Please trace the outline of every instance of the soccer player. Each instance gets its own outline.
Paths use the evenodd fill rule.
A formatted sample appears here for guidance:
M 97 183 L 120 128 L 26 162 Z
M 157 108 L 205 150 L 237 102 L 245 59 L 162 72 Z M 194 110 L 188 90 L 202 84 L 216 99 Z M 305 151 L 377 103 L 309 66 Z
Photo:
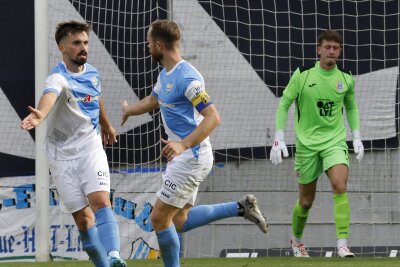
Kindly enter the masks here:
M 347 187 L 349 159 L 343 115 L 343 105 L 346 109 L 347 119 L 353 134 L 353 146 L 359 162 L 363 158 L 364 150 L 360 135 L 359 111 L 355 99 L 354 88 L 355 82 L 350 72 L 342 69 L 336 64 L 341 52 L 342 39 L 338 31 L 328 30 L 321 33 L 318 38 L 317 52 L 320 58 L 314 65 L 297 69 L 292 76 L 284 92 L 279 105 L 276 117 L 276 131 L 274 144 L 271 151 L 270 159 L 274 165 L 282 162 L 282 153 L 287 158 L 288 152 L 284 140 L 284 131 L 290 106 L 295 101 L 296 105 L 295 120 L 296 142 L 295 169 L 297 173 L 299 186 L 299 198 L 294 207 L 292 215 L 292 225 L 293 237 L 291 245 L 295 257 L 309 257 L 302 240 L 303 231 L 315 197 L 317 181 L 323 170 L 328 175 L 332 187 L 334 206 L 334 221 L 336 226 L 338 257 L 355 257 L 349 249 L 347 243 L 350 220 L 350 207 L 347 193 Z
M 55 38 L 59 49 L 62 54 L 62 62 L 53 68 L 45 83 L 44 90 L 37 108 L 28 107 L 30 114 L 20 123 L 23 129 L 30 130 L 36 127 L 47 118 L 47 130 L 45 142 L 46 150 L 52 176 L 61 200 L 66 208 L 72 215 L 78 228 L 83 248 L 97 267 L 125 267 L 126 263 L 119 256 L 120 244 L 118 224 L 114 216 L 109 198 L 110 186 L 110 174 L 106 155 L 102 143 L 109 144 L 116 142 L 116 132 L 110 123 L 105 112 L 101 95 L 100 75 L 96 68 L 87 63 L 90 25 L 74 21 L 59 23 L 56 29 Z
M 180 37 L 180 30 L 175 22 L 167 20 L 156 20 L 151 24 L 147 34 L 148 47 L 153 60 L 160 63 L 164 67 L 160 73 L 151 95 L 130 106 L 124 100 L 123 107 L 122 125 L 131 115 L 139 115 L 160 108 L 164 126 L 169 140 L 161 140 L 164 145 L 161 153 L 169 159 L 161 188 L 156 194 L 157 198 L 151 214 L 151 220 L 156 233 L 162 257 L 166 267 L 179 267 L 179 255 L 180 245 L 177 232 L 186 232 L 192 229 L 220 219 L 237 216 L 242 216 L 257 225 L 263 233 L 267 233 L 268 226 L 259 208 L 256 197 L 250 194 L 238 201 L 209 205 L 194 206 L 199 186 L 211 170 L 213 162 L 213 154 L 208 135 L 220 124 L 220 117 L 216 108 L 206 91 L 203 77 L 193 66 L 181 58 L 179 49 Z

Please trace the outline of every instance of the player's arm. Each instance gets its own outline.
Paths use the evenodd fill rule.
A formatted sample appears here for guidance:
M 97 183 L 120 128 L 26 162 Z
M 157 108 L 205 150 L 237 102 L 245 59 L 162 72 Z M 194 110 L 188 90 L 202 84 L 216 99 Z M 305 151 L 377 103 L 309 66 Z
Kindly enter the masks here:
M 23 129 L 30 130 L 38 126 L 45 119 L 52 109 L 58 97 L 63 89 L 67 84 L 66 79 L 61 75 L 56 73 L 50 75 L 45 82 L 43 94 L 40 99 L 38 105 L 36 109 L 30 106 L 27 107 L 30 113 L 21 123 L 21 128 Z
M 215 128 L 220 124 L 221 120 L 218 112 L 215 105 L 211 104 L 202 110 L 200 113 L 204 118 L 194 131 L 181 141 L 176 141 L 168 140 L 168 141 L 161 139 L 165 146 L 162 151 L 162 154 L 166 156 L 170 162 L 174 157 L 179 155 L 186 150 L 195 146 L 202 142 L 206 138 L 210 135 Z
M 300 69 L 297 69 L 291 78 L 287 86 L 284 91 L 277 110 L 276 119 L 275 125 L 276 129 L 274 141 L 270 154 L 270 159 L 272 163 L 276 165 L 282 162 L 282 152 L 284 157 L 288 157 L 288 151 L 286 145 L 284 141 L 284 130 L 286 126 L 287 119 L 289 110 L 291 105 L 298 95 L 298 81 L 300 73 Z
M 104 103 L 101 97 L 99 97 L 99 105 L 100 109 L 99 116 L 99 123 L 101 127 L 102 137 L 104 144 L 110 144 L 110 145 L 116 142 L 117 142 L 116 135 L 116 131 L 110 122 L 105 111 L 104 104 Z
M 148 96 L 144 98 L 138 102 L 132 105 L 128 105 L 127 101 L 123 101 L 122 106 L 122 110 L 123 114 L 122 117 L 121 126 L 126 122 L 129 117 L 129 116 L 133 116 L 140 115 L 145 113 L 150 112 L 159 107 L 158 96 L 158 94 L 161 88 L 161 85 L 160 76 L 158 76 L 156 84 L 153 88 L 151 95 Z
M 40 97 L 39 103 L 36 109 L 30 106 L 28 106 L 28 110 L 30 111 L 30 114 L 22 120 L 21 124 L 21 128 L 23 129 L 30 130 L 36 127 L 42 123 L 42 122 L 47 116 L 53 107 L 57 99 L 58 95 L 57 93 L 50 91 L 45 93 Z
M 123 113 L 121 125 L 122 125 L 126 122 L 129 117 L 129 116 L 133 116 L 140 115 L 145 113 L 150 112 L 159 107 L 159 103 L 157 97 L 152 94 L 144 98 L 138 102 L 132 105 L 128 105 L 127 101 L 123 101 L 122 108 Z
M 190 83 L 185 93 L 186 98 L 190 101 L 199 113 L 203 116 L 203 120 L 196 128 L 196 129 L 182 140 L 181 141 L 163 140 L 162 141 L 165 145 L 161 153 L 166 156 L 170 160 L 179 155 L 186 150 L 195 146 L 202 142 L 206 138 L 210 135 L 215 128 L 220 124 L 221 120 L 218 112 L 215 106 L 212 102 L 204 87 L 204 84 L 196 80 Z
M 353 138 L 353 143 L 354 151 L 357 155 L 356 159 L 360 162 L 362 160 L 364 153 L 364 148 L 361 140 L 360 127 L 360 119 L 358 107 L 355 98 L 354 86 L 355 82 L 352 78 L 349 84 L 349 89 L 344 99 L 344 105 L 346 109 L 346 114 L 349 126 L 352 132 Z

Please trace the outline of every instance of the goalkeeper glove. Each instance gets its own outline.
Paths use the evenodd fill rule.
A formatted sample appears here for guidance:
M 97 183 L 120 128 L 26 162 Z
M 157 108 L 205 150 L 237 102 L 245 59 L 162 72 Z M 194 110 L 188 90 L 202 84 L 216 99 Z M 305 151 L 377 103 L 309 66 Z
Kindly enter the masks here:
M 360 131 L 358 130 L 354 130 L 353 133 L 353 146 L 355 154 L 357 154 L 356 158 L 359 163 L 363 158 L 364 152 L 364 147 L 362 143 L 360 135 Z
M 271 162 L 275 165 L 277 165 L 280 163 L 282 163 L 282 152 L 284 157 L 288 157 L 289 156 L 288 151 L 286 145 L 284 141 L 284 135 L 283 131 L 279 130 L 277 132 L 276 130 L 274 144 L 271 150 L 270 154 L 270 158 Z

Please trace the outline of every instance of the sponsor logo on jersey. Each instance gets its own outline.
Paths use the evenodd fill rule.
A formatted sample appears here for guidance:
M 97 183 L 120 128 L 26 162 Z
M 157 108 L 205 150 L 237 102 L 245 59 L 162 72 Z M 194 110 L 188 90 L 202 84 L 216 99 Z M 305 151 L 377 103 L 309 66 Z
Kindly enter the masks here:
M 173 108 L 176 106 L 173 104 L 164 103 L 160 97 L 159 102 L 160 106 L 166 108 Z
M 339 92 L 343 90 L 343 82 L 338 82 L 336 86 L 336 87 Z
M 324 116 L 322 117 L 328 116 L 332 116 L 332 111 L 334 104 L 334 102 L 329 100 L 323 99 L 319 99 L 317 102 L 317 108 L 318 106 L 320 116 Z
M 108 183 L 104 182 L 100 182 L 99 185 L 109 186 L 108 185 Z
M 311 84 L 307 85 L 310 87 L 312 87 L 318 85 L 314 83 Z
M 99 96 L 95 96 L 87 95 L 83 97 L 76 97 L 72 96 L 67 99 L 68 102 L 71 103 L 82 102 L 87 103 L 95 101 L 97 101 L 99 100 Z
M 173 88 L 173 84 L 171 83 L 169 83 L 167 84 L 166 93 L 170 93 Z

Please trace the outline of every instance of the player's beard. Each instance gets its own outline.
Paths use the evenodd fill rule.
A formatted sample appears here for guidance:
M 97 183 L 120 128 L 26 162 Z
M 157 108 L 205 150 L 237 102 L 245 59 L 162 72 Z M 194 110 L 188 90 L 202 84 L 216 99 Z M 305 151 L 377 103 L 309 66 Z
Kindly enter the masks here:
M 163 59 L 163 55 L 164 54 L 155 52 L 151 54 L 152 58 L 152 60 L 156 63 L 160 63 L 161 65 L 161 60 Z
M 72 62 L 78 66 L 80 66 L 84 65 L 87 61 L 87 53 L 83 51 L 79 53 L 76 59 L 71 59 Z M 86 57 L 81 57 L 79 56 L 83 55 Z
M 336 59 L 332 58 L 327 58 L 325 61 L 326 66 L 332 67 L 333 66 L 336 64 Z

